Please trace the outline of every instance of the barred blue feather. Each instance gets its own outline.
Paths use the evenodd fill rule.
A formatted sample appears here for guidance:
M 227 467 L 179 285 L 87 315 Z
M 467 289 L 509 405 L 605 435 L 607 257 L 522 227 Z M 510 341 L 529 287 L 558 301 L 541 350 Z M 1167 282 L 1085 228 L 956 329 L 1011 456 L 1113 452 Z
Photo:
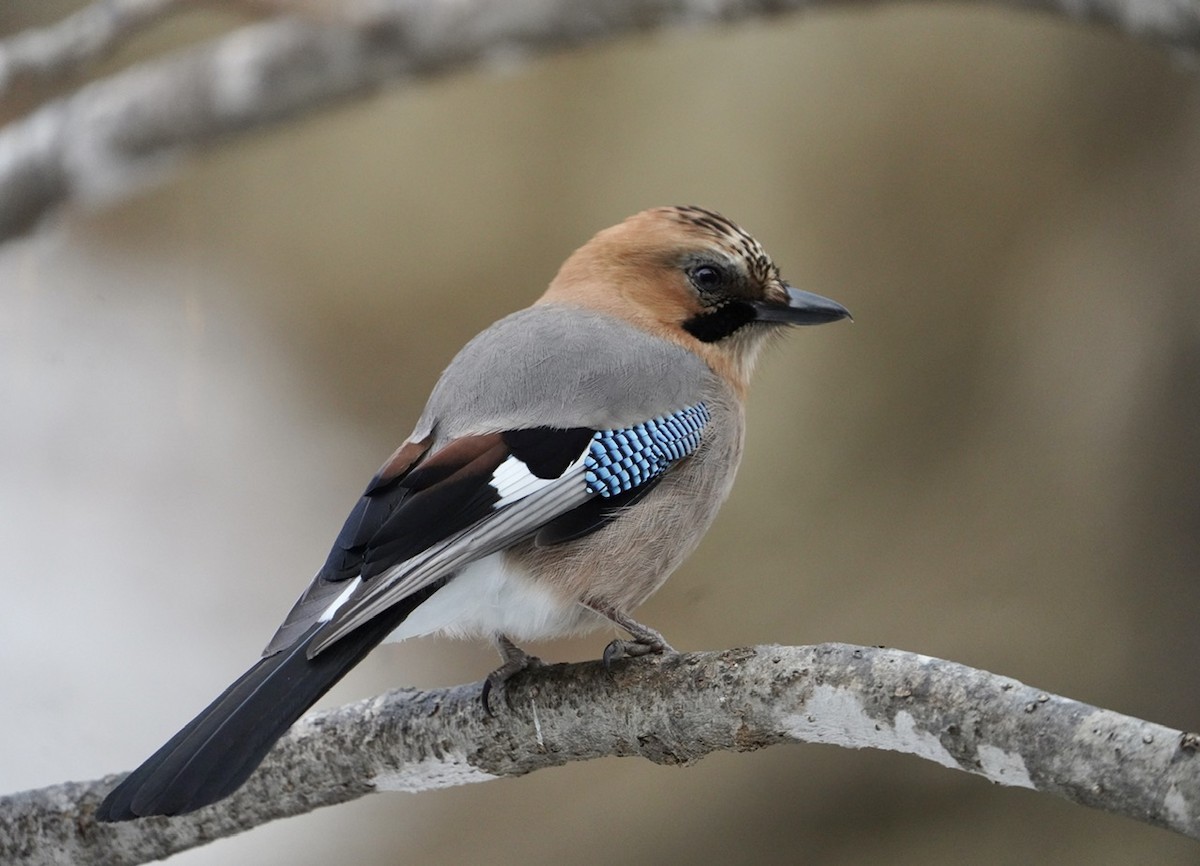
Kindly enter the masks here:
M 706 404 L 701 403 L 627 428 L 595 432 L 584 465 L 587 490 L 606 498 L 630 491 L 663 473 L 671 463 L 692 453 L 699 446 L 702 430 L 711 418 Z

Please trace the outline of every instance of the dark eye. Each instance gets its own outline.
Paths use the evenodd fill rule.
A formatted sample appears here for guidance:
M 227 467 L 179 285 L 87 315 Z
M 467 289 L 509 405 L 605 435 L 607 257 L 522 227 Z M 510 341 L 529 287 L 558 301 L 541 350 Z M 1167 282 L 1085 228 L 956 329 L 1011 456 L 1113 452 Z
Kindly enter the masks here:
M 718 268 L 707 265 L 701 265 L 690 270 L 689 275 L 696 288 L 702 292 L 712 292 L 717 290 L 721 287 L 724 277 Z

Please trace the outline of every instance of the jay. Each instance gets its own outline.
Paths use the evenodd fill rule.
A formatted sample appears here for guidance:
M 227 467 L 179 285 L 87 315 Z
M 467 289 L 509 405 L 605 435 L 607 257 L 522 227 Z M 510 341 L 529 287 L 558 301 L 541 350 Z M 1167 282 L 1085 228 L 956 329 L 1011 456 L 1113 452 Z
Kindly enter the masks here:
M 698 544 L 731 487 L 743 447 L 743 402 L 754 362 L 763 344 L 789 326 L 828 323 L 850 316 L 837 302 L 788 286 L 761 245 L 727 218 L 695 206 L 646 210 L 598 234 L 569 257 L 539 301 L 483 330 L 460 351 L 438 381 L 413 432 L 382 466 L 350 513 L 325 563 L 293 606 L 256 664 L 108 795 L 96 814 L 102 822 L 189 812 L 228 796 L 245 781 L 292 723 L 381 641 L 432 634 L 491 638 L 503 661 L 484 683 L 483 698 L 533 661 L 516 643 L 562 637 L 614 624 L 630 636 L 607 645 L 604 661 L 672 650 L 662 635 L 630 617 Z

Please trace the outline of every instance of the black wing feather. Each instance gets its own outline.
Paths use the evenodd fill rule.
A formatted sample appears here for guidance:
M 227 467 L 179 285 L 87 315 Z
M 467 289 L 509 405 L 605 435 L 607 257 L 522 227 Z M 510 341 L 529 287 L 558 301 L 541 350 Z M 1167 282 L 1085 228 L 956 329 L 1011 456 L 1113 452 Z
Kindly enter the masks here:
M 363 551 L 361 561 L 361 573 L 365 581 L 373 578 L 455 533 L 467 528 L 492 512 L 499 497 L 494 488 L 474 476 L 446 481 L 412 499 L 392 515 Z
M 452 462 L 446 454 L 453 445 L 431 457 L 424 466 L 414 471 L 400 484 L 410 491 L 410 496 L 400 503 L 374 533 L 362 549 L 360 572 L 365 582 L 415 555 L 436 543 L 470 526 L 490 513 L 499 499 L 498 491 L 489 483 L 495 470 L 510 454 L 499 435 L 471 438 L 476 440 L 467 463 Z
M 523 462 L 535 476 L 545 479 L 557 478 L 574 462 L 579 458 L 597 431 L 590 428 L 567 428 L 535 427 L 503 432 L 502 438 L 512 455 Z
M 374 476 L 344 522 L 325 563 L 318 573 L 317 579 L 329 582 L 347 581 L 358 575 L 362 550 L 395 510 L 408 498 L 414 488 L 402 483 L 419 470 L 428 450 L 429 440 L 407 442 L 396 451 Z

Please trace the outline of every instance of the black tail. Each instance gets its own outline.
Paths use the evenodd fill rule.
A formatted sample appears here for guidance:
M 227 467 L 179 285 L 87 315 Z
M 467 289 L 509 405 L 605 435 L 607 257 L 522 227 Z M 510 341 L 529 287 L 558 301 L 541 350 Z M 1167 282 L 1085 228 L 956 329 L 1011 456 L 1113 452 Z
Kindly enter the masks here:
M 320 625 L 315 625 L 287 649 L 259 661 L 174 737 L 120 783 L 104 800 L 95 814 L 98 821 L 113 822 L 153 815 L 176 815 L 190 812 L 225 798 L 243 784 L 282 735 L 312 705 L 406 618 L 413 608 L 440 587 L 440 583 L 418 592 L 349 634 L 310 660 L 305 653 Z

